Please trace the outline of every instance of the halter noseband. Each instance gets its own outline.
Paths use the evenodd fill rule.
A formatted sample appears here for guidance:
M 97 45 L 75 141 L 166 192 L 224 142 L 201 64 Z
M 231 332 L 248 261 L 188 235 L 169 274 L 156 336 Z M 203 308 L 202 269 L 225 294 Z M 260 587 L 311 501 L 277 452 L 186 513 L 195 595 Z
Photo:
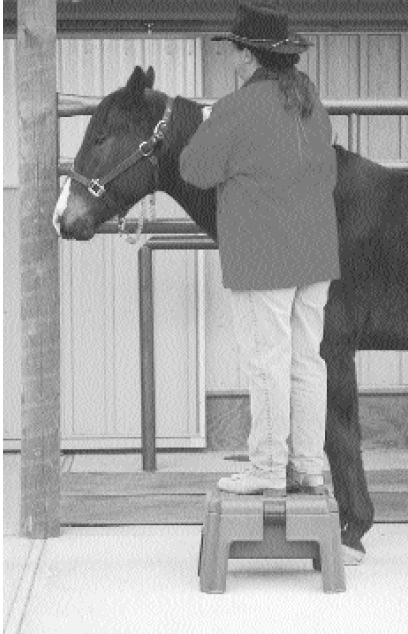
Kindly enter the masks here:
M 147 158 L 154 167 L 154 181 L 155 185 L 151 193 L 157 190 L 159 181 L 158 164 L 158 159 L 153 153 L 157 146 L 164 138 L 172 112 L 174 100 L 168 96 L 165 110 L 162 119 L 157 123 L 151 136 L 147 141 L 142 141 L 139 145 L 138 149 L 109 172 L 106 176 L 99 178 L 88 178 L 71 169 L 68 176 L 85 187 L 92 196 L 103 199 L 107 202 L 109 206 L 118 209 L 118 230 L 121 235 L 126 232 L 126 214 L 134 203 L 129 206 L 117 192 L 115 195 L 116 200 L 106 191 L 105 186 L 136 163 L 143 158 Z M 138 225 L 136 243 L 140 235 L 143 223 L 143 215 Z M 128 240 L 131 240 L 128 234 Z

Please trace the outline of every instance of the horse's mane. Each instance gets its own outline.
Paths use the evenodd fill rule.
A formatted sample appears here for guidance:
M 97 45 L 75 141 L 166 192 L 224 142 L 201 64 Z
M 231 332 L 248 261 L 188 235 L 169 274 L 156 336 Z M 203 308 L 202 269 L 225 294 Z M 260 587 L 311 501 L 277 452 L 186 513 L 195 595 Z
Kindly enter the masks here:
M 181 148 L 182 141 L 192 136 L 202 121 L 202 107 L 192 100 L 177 95 L 174 102 L 173 113 L 171 124 L 171 143 L 177 153 Z

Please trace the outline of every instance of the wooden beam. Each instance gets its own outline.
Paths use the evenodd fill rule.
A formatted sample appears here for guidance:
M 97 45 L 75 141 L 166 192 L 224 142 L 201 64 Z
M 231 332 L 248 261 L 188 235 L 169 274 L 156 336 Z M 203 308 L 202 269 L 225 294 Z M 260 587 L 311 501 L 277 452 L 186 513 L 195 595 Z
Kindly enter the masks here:
M 96 473 L 76 472 L 64 473 L 62 477 L 61 500 L 61 524 L 70 526 L 75 525 L 91 526 L 100 525 L 163 524 L 203 524 L 206 498 L 208 491 L 215 487 L 219 478 L 225 476 L 225 472 L 184 472 L 175 473 L 162 471 L 155 473 Z M 375 522 L 406 522 L 408 517 L 408 470 L 367 471 L 367 479 L 369 491 L 375 506 Z M 330 472 L 324 472 L 326 485 L 331 486 Z M 231 471 L 237 468 L 231 465 Z
M 148 35 L 149 23 L 151 32 L 150 37 L 159 34 L 183 33 L 195 34 L 229 30 L 235 15 L 238 0 L 152 0 L 135 2 L 135 0 L 98 0 L 98 2 L 76 2 L 60 0 L 58 4 L 58 33 L 88 33 L 131 34 L 139 37 Z M 305 32 L 342 31 L 404 31 L 408 25 L 408 17 L 405 0 L 312 0 L 279 0 L 278 8 L 288 12 L 292 29 Z M 15 1 L 4 0 L 4 28 L 8 34 L 15 31 Z M 264 0 L 265 4 L 277 5 L 276 0 Z
M 52 225 L 52 215 L 57 196 L 57 168 L 56 39 L 56 0 L 18 0 L 17 75 L 17 89 L 19 132 L 19 163 L 20 225 L 22 378 L 21 501 L 20 532 L 23 537 L 38 539 L 59 536 L 60 532 L 60 380 L 60 360 L 58 240 Z

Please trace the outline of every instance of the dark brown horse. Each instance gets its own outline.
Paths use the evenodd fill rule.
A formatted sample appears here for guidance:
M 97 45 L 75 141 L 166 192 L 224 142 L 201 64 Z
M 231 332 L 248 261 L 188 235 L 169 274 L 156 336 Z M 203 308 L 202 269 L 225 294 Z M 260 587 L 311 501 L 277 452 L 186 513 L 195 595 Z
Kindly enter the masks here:
M 387 169 L 335 145 L 337 157 L 337 184 L 334 194 L 338 221 L 342 278 L 331 283 L 325 314 L 325 325 L 321 353 L 327 364 L 328 376 L 327 420 L 325 449 L 330 463 L 335 496 L 339 505 L 344 543 L 362 552 L 361 537 L 372 527 L 374 511 L 368 492 L 361 456 L 361 433 L 359 423 L 357 386 L 354 357 L 357 350 L 408 350 L 408 175 Z M 61 237 L 67 239 L 90 240 L 100 225 L 117 214 L 124 215 L 129 208 L 147 194 L 158 189 L 173 197 L 201 229 L 217 243 L 215 190 L 204 191 L 184 183 L 179 174 L 179 157 L 181 151 L 202 120 L 202 108 L 196 103 L 177 96 L 167 112 L 168 96 L 153 89 L 154 73 L 151 67 L 146 74 L 137 66 L 126 86 L 103 99 L 93 116 L 74 164 L 74 171 L 60 197 L 54 217 L 54 224 Z M 133 153 L 133 159 L 117 171 L 116 167 Z M 169 122 L 152 132 L 163 117 Z

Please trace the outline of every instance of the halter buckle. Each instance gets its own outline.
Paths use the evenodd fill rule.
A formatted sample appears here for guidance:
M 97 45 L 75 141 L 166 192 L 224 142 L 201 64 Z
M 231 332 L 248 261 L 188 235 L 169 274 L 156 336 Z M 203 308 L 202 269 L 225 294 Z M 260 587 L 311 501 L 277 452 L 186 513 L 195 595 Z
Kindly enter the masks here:
M 127 221 L 125 216 L 118 216 L 118 233 L 122 236 L 125 232 Z
M 103 185 L 101 185 L 98 179 L 91 179 L 88 187 L 88 191 L 95 197 L 99 198 L 100 197 L 105 193 L 105 189 Z
M 164 136 L 165 130 L 167 126 L 167 122 L 163 119 L 161 119 L 154 128 L 153 135 L 156 139 L 160 140 L 164 139 Z M 164 128 L 164 130 L 161 129 Z
M 144 157 L 148 157 L 153 153 L 154 147 L 152 147 L 148 150 L 147 151 L 143 149 L 144 147 L 149 145 L 149 141 L 145 141 L 141 143 L 140 142 L 139 149 L 140 151 Z

